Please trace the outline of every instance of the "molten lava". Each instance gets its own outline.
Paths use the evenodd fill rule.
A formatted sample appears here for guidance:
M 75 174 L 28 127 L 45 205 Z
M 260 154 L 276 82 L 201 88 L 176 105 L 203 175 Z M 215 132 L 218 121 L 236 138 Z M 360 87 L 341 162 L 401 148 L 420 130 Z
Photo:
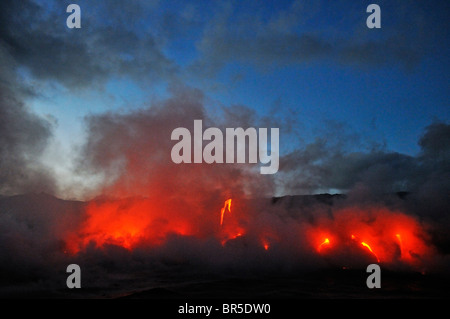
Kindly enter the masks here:
M 226 223 L 224 223 L 224 215 L 227 210 L 231 214 L 231 208 L 232 198 L 226 200 L 220 214 L 220 224 L 221 228 L 220 231 L 221 243 L 223 247 L 228 241 L 236 239 L 243 236 L 247 231 L 243 228 L 238 219 L 235 215 L 228 219 Z
M 77 229 L 67 236 L 66 248 L 69 253 L 77 253 L 89 247 L 101 248 L 106 245 L 116 245 L 131 250 L 139 246 L 153 247 L 162 245 L 172 234 L 179 236 L 194 236 L 201 239 L 211 235 L 224 246 L 235 240 L 239 247 L 250 247 L 256 244 L 260 249 L 273 250 L 283 246 L 292 249 L 303 250 L 305 245 L 294 246 L 296 240 L 309 243 L 312 252 L 325 257 L 329 261 L 345 262 L 347 254 L 360 255 L 360 261 L 366 260 L 365 254 L 370 253 L 377 261 L 386 264 L 406 264 L 420 268 L 425 264 L 428 256 L 433 253 L 433 249 L 426 242 L 427 236 L 419 222 L 413 217 L 384 208 L 349 208 L 333 211 L 332 215 L 322 216 L 313 222 L 305 221 L 285 223 L 274 222 L 274 216 L 269 214 L 263 215 L 243 209 L 239 201 L 233 205 L 233 214 L 231 214 L 232 198 L 227 199 L 220 211 L 220 227 L 217 227 L 217 215 L 206 211 L 199 210 L 199 206 L 185 207 L 185 202 L 160 202 L 146 198 L 119 200 L 96 200 L 89 203 L 86 207 L 84 220 Z
M 401 235 L 399 234 L 394 235 L 397 237 L 399 243 L 400 255 L 402 257 L 403 257 L 402 246 L 402 244 Z
M 365 247 L 376 257 L 378 263 L 379 261 L 380 263 L 380 259 L 377 256 L 373 251 L 371 247 L 366 243 L 365 242 L 361 242 L 361 245 Z
M 356 255 L 361 254 L 361 260 L 364 260 L 364 251 L 370 253 L 379 263 L 390 264 L 406 263 L 411 266 L 421 268 L 425 265 L 427 259 L 435 250 L 426 244 L 427 236 L 422 227 L 416 219 L 410 216 L 384 208 L 368 208 L 368 209 L 348 208 L 334 212 L 332 218 L 321 218 L 308 228 L 306 236 L 312 247 L 317 253 L 328 256 L 337 263 L 343 262 L 338 256 L 344 256 L 349 253 Z M 333 250 L 327 249 L 331 243 L 333 243 Z M 360 249 L 355 249 L 351 247 L 360 247 Z
M 325 238 L 323 242 L 319 245 L 317 249 L 319 253 L 321 251 L 324 246 L 326 246 L 330 245 L 330 240 L 327 238 Z
M 266 251 L 270 248 L 270 244 L 268 240 L 265 238 L 264 237 L 261 241 L 261 243 L 263 247 Z
M 222 227 L 223 223 L 224 215 L 227 208 L 228 210 L 228 212 L 231 213 L 231 205 L 232 199 L 229 199 L 225 201 L 224 206 L 221 210 L 220 220 L 220 224 Z
M 361 241 L 360 244 L 361 245 L 364 247 L 376 258 L 377 262 L 380 262 L 380 260 L 376 254 L 375 254 L 370 245 L 365 242 L 366 241 Z M 356 236 L 352 234 L 351 237 L 352 240 L 356 240 Z
M 113 245 L 120 246 L 129 250 L 141 244 L 153 246 L 161 244 L 168 234 L 190 235 L 192 227 L 187 219 L 177 218 L 168 219 L 164 217 L 160 211 L 156 209 L 154 202 L 148 199 L 126 199 L 122 200 L 112 200 L 92 201 L 86 208 L 86 217 L 80 228 L 76 233 L 73 233 L 68 236 L 67 244 L 68 252 L 76 253 L 93 243 L 96 247 L 101 247 L 105 245 Z

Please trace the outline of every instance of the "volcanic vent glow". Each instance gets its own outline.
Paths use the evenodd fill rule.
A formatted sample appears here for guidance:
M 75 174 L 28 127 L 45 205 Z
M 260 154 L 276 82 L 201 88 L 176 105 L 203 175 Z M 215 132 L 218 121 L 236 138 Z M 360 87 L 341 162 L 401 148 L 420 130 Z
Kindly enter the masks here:
M 333 219 L 326 219 L 321 221 L 318 226 L 313 226 L 309 233 L 311 245 L 321 254 L 328 254 L 337 259 L 338 252 L 345 253 L 345 249 L 355 254 L 363 256 L 369 261 L 386 264 L 405 263 L 415 267 L 422 267 L 434 251 L 432 247 L 426 244 L 427 235 L 420 224 L 412 217 L 399 212 L 392 211 L 385 208 L 370 208 L 363 210 L 356 208 L 348 208 L 334 212 Z M 333 249 L 330 248 L 330 239 L 319 234 L 325 233 L 325 229 L 327 233 L 331 233 L 337 238 L 333 240 Z
M 206 212 L 199 215 L 203 218 L 218 216 L 220 221 L 218 228 L 207 222 L 202 229 L 197 223 L 199 219 L 190 217 L 191 215 L 162 209 L 155 201 L 143 198 L 138 199 L 93 201 L 86 207 L 86 219 L 79 229 L 67 238 L 67 250 L 72 253 L 79 253 L 91 245 L 99 249 L 106 245 L 115 245 L 130 250 L 140 246 L 157 247 L 163 245 L 171 234 L 181 237 L 206 238 L 211 237 L 218 242 L 222 248 L 228 247 L 228 243 L 238 240 L 232 247 L 239 245 L 249 250 L 262 250 L 268 254 L 277 250 L 286 250 L 297 256 L 305 256 L 312 253 L 329 261 L 331 265 L 346 266 L 348 255 L 362 263 L 373 262 L 382 263 L 388 265 L 405 264 L 417 269 L 422 269 L 428 259 L 433 253 L 433 248 L 426 243 L 427 235 L 418 221 L 412 217 L 383 207 L 352 207 L 333 211 L 333 216 L 328 218 L 318 217 L 311 222 L 300 218 L 285 223 L 268 205 L 264 221 L 261 214 L 250 205 L 242 205 L 242 200 L 238 201 L 231 214 L 231 198 L 225 201 L 219 216 L 212 210 L 208 216 Z
M 153 246 L 162 244 L 168 234 L 189 235 L 191 232 L 191 225 L 184 219 L 175 217 L 168 219 L 162 217 L 162 212 L 152 200 L 141 198 L 137 199 L 111 200 L 93 201 L 86 207 L 86 219 L 77 232 L 70 234 L 67 247 L 69 251 L 75 253 L 93 243 L 98 249 L 105 245 L 113 245 L 120 246 L 127 249 L 132 249 L 137 246 L 142 244 Z
M 221 210 L 220 221 L 220 225 L 222 226 L 223 224 L 223 220 L 225 212 L 228 208 L 228 212 L 231 213 L 231 205 L 232 199 L 229 199 L 225 201 L 224 206 Z
M 329 246 L 330 244 L 330 240 L 327 238 L 324 239 L 324 240 L 319 246 L 317 250 L 320 252 L 324 246 Z

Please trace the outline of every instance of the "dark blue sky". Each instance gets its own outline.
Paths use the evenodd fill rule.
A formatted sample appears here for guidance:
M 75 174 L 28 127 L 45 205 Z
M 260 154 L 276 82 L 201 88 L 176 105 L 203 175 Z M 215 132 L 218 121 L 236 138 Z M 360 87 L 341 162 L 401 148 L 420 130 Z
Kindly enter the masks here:
M 160 61 L 147 60 L 149 69 L 153 63 L 167 63 L 160 76 L 151 72 L 136 75 L 136 70 L 124 70 L 119 74 L 112 72 L 103 81 L 102 87 L 86 88 L 74 94 L 66 88 L 49 88 L 51 93 L 42 92 L 46 101 L 38 99 L 31 103 L 39 113 L 53 113 L 58 119 L 70 121 L 65 127 L 76 125 L 72 119 L 82 117 L 87 111 L 98 112 L 114 109 L 140 107 L 148 104 L 149 97 L 166 95 L 165 87 L 172 81 L 179 81 L 203 90 L 207 96 L 225 105 L 242 104 L 263 113 L 274 107 L 280 112 L 295 110 L 298 122 L 305 127 L 304 137 L 314 137 L 313 131 L 330 120 L 344 123 L 356 133 L 385 145 L 388 149 L 411 154 L 418 153 L 417 141 L 425 126 L 436 120 L 446 121 L 449 117 L 448 61 L 449 51 L 447 14 L 449 5 L 444 2 L 387 1 L 379 3 L 382 13 L 382 29 L 369 29 L 365 26 L 367 1 L 338 1 L 333 3 L 313 1 L 284 1 L 190 2 L 182 1 L 128 2 L 80 1 L 83 25 L 81 30 L 59 30 L 70 38 L 75 33 L 102 36 L 99 29 L 106 28 L 105 37 L 126 31 L 133 35 L 134 39 L 127 38 L 136 48 L 129 52 L 117 52 L 135 59 L 134 55 L 154 54 L 147 43 L 140 43 L 151 39 L 154 43 L 150 46 L 161 54 Z M 55 11 L 64 7 L 60 3 L 47 6 Z M 62 22 L 67 14 L 60 14 Z M 46 2 L 40 2 L 45 10 Z M 122 41 L 120 33 L 116 41 Z

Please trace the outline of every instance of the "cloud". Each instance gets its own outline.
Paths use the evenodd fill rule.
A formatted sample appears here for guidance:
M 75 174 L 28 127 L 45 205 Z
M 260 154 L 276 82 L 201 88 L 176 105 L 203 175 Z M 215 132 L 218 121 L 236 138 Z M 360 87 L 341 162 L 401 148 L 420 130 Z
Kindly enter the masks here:
M 382 30 L 371 30 L 366 27 L 365 22 L 367 15 L 365 5 L 361 3 L 345 4 L 341 2 L 305 4 L 294 1 L 285 9 L 280 9 L 263 18 L 262 14 L 255 8 L 248 4 L 246 9 L 255 12 L 250 18 L 244 9 L 240 15 L 240 7 L 231 2 L 217 9 L 213 18 L 209 20 L 197 45 L 200 57 L 192 66 L 193 70 L 202 71 L 206 74 L 214 74 L 229 63 L 240 63 L 253 66 L 264 70 L 282 66 L 301 65 L 322 61 L 366 68 L 385 66 L 398 66 L 408 69 L 415 68 L 427 53 L 440 54 L 436 49 L 445 38 L 444 31 L 448 25 L 447 19 L 440 13 L 440 5 L 425 7 L 418 3 L 387 2 L 379 4 L 382 8 Z M 317 28 L 318 22 L 327 19 L 328 27 Z
M 445 123 L 437 122 L 432 124 L 427 127 L 425 132 L 419 141 L 419 145 L 421 146 L 422 152 L 420 156 L 422 160 L 426 162 L 433 161 L 444 165 L 449 164 L 448 161 L 450 149 L 450 126 Z
M 379 30 L 370 30 L 365 27 L 366 12 L 363 4 L 349 4 L 320 2 L 308 3 L 294 1 L 278 8 L 267 15 L 250 3 L 240 4 L 228 1 L 204 9 L 208 16 L 203 18 L 198 5 L 181 5 L 178 11 L 165 8 L 159 12 L 161 4 L 157 1 L 146 2 L 138 1 L 81 1 L 83 27 L 74 31 L 65 27 L 65 8 L 69 2 L 50 1 L 47 5 L 29 0 L 19 3 L 8 0 L 1 3 L 1 45 L 14 58 L 14 62 L 27 70 L 37 79 L 55 81 L 72 89 L 99 86 L 112 77 L 129 77 L 140 82 L 164 81 L 183 78 L 201 77 L 214 74 L 229 63 L 239 63 L 254 66 L 263 70 L 282 66 L 299 65 L 318 61 L 353 65 L 364 68 L 391 65 L 401 66 L 410 69 L 417 65 L 426 54 L 439 52 L 448 23 L 442 14 L 443 8 L 436 6 L 425 7 L 418 3 L 380 3 L 383 10 L 383 28 Z M 174 55 L 178 58 L 182 56 L 187 67 L 179 65 L 169 57 Z M 179 52 L 178 40 L 192 39 L 183 44 L 183 50 Z M 316 25 L 326 19 L 327 24 L 319 29 Z
M 0 193 L 5 194 L 10 194 L 34 191 L 40 191 L 53 192 L 55 189 L 55 183 L 50 172 L 43 168 L 43 165 L 39 162 L 39 158 L 52 135 L 51 131 L 52 127 L 51 123 L 44 119 L 37 116 L 30 111 L 23 100 L 24 93 L 16 78 L 15 73 L 10 69 L 11 61 L 9 56 L 0 48 L 0 65 L 1 63 L 0 81 Z
M 156 38 L 148 32 L 139 31 L 135 26 L 136 22 L 133 17 L 142 7 L 136 2 L 126 2 L 126 10 L 123 3 L 116 7 L 104 2 L 97 2 L 87 5 L 80 4 L 83 9 L 82 14 L 82 29 L 68 29 L 65 23 L 66 15 L 64 3 L 55 1 L 53 8 L 43 6 L 35 2 L 28 0 L 19 4 L 14 1 L 3 1 L 1 7 L 2 31 L 0 35 L 1 45 L 14 59 L 16 63 L 30 71 L 31 75 L 37 79 L 55 81 L 72 89 L 98 85 L 109 79 L 110 76 L 128 76 L 134 79 L 159 79 L 167 77 L 173 74 L 176 68 L 174 64 L 162 52 Z M 113 16 L 117 16 L 117 20 L 111 25 L 105 21 Z
M 68 29 L 65 24 L 67 4 L 58 1 L 52 5 L 26 0 L 19 3 L 15 1 L 3 1 L 0 5 L 0 59 L 1 63 L 0 86 L 0 161 L 2 168 L 0 175 L 0 192 L 5 194 L 29 192 L 31 191 L 55 193 L 57 189 L 52 171 L 41 162 L 41 158 L 53 136 L 55 122 L 38 116 L 28 107 L 29 99 L 42 94 L 41 89 L 48 83 L 61 85 L 71 90 L 96 88 L 100 90 L 104 83 L 113 77 L 130 77 L 135 80 L 148 81 L 166 79 L 172 76 L 176 68 L 172 62 L 163 54 L 156 38 L 147 32 L 142 32 L 132 23 L 137 23 L 133 18 L 138 13 L 142 13 L 144 8 L 152 10 L 150 3 L 132 2 L 123 3 L 112 6 L 103 1 L 82 5 L 82 28 L 75 30 Z M 105 22 L 114 14 L 118 16 L 115 26 Z
M 360 183 L 367 185 L 373 190 L 379 192 L 391 192 L 408 190 L 410 174 L 416 169 L 414 159 L 407 155 L 382 151 L 375 151 L 367 153 L 360 152 L 344 153 L 327 149 L 326 143 L 321 138 L 315 142 L 308 145 L 302 150 L 298 150 L 284 157 L 280 162 L 281 172 L 285 169 L 288 171 L 292 169 L 296 171 L 292 176 L 288 176 L 288 189 L 306 192 L 313 192 L 320 190 L 338 189 L 346 192 Z
M 171 133 L 175 128 L 184 127 L 192 131 L 194 119 L 202 119 L 204 128 L 213 126 L 221 128 L 232 127 L 257 127 L 258 117 L 255 112 L 245 108 L 235 108 L 233 114 L 228 114 L 226 109 L 221 116 L 206 107 L 203 92 L 177 85 L 171 89 L 171 95 L 168 99 L 153 103 L 148 108 L 124 114 L 109 113 L 87 117 L 88 138 L 80 158 L 80 171 L 101 172 L 111 184 L 102 190 L 117 195 L 143 195 L 158 194 L 163 197 L 178 190 L 180 193 L 207 194 L 223 189 L 227 189 L 236 195 L 254 191 L 269 193 L 271 180 L 258 177 L 246 171 L 250 168 L 245 165 L 233 164 L 216 165 L 198 164 L 174 164 L 171 159 L 171 149 L 177 142 L 171 140 Z M 195 179 L 203 182 L 194 183 Z M 239 118 L 238 123 L 233 120 Z
M 280 160 L 280 170 L 288 172 L 299 170 L 293 179 L 293 188 L 302 187 L 302 179 L 306 180 L 304 187 L 309 190 L 318 189 L 350 189 L 358 183 L 363 183 L 376 190 L 387 192 L 394 191 L 414 191 L 419 189 L 426 180 L 438 172 L 443 173 L 448 167 L 447 161 L 449 149 L 448 142 L 449 138 L 448 133 L 449 125 L 444 123 L 433 123 L 427 127 L 419 142 L 421 153 L 416 156 L 412 156 L 394 152 L 390 152 L 382 148 L 375 148 L 366 152 L 346 150 L 345 145 L 333 144 L 333 135 L 319 137 L 313 142 L 288 154 Z

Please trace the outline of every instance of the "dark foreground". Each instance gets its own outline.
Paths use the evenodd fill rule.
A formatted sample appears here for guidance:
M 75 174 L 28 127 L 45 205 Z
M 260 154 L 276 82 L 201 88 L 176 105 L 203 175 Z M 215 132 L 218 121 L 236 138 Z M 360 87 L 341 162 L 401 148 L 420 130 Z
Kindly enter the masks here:
M 375 288 L 369 289 L 366 284 L 366 279 L 370 274 L 363 269 L 329 269 L 291 274 L 261 274 L 241 276 L 237 275 L 222 276 L 217 274 L 189 274 L 183 271 L 177 272 L 174 268 L 174 272 L 164 274 L 114 275 L 110 275 L 108 281 L 91 285 L 84 280 L 80 289 L 68 289 L 63 282 L 60 288 L 50 287 L 39 287 L 39 283 L 19 285 L 12 287 L 2 287 L 0 298 L 37 299 L 133 299 L 176 300 L 184 301 L 205 299 L 222 301 L 227 300 L 293 300 L 318 299 L 449 299 L 450 278 L 444 275 L 422 274 L 414 272 L 402 272 L 382 271 L 381 280 L 381 288 Z

